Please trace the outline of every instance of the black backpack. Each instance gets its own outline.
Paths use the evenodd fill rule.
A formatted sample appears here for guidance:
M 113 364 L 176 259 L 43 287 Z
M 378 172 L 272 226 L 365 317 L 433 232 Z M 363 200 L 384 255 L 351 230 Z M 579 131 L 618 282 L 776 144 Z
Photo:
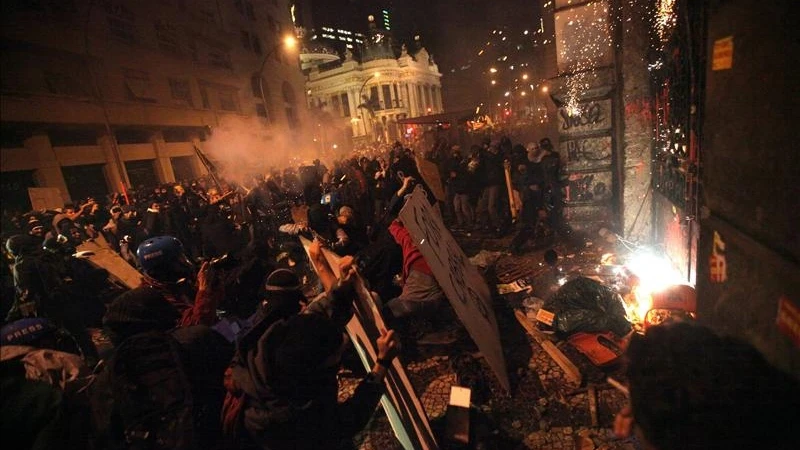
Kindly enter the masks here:
M 117 349 L 108 367 L 111 390 L 114 400 L 113 438 L 123 448 L 134 450 L 169 449 L 191 449 L 195 447 L 192 391 L 180 355 L 179 343 L 167 333 L 154 331 L 135 335 L 126 339 Z

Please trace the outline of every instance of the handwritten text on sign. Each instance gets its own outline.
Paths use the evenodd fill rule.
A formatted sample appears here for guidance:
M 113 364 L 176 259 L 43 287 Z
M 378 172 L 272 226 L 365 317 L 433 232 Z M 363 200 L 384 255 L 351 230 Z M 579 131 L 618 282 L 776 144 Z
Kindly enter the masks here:
M 503 387 L 508 391 L 509 383 L 496 320 L 491 305 L 491 294 L 485 281 L 475 267 L 470 264 L 468 259 L 425 197 L 425 191 L 418 185 L 400 213 L 400 218 L 411 235 L 460 319 L 486 359 Z

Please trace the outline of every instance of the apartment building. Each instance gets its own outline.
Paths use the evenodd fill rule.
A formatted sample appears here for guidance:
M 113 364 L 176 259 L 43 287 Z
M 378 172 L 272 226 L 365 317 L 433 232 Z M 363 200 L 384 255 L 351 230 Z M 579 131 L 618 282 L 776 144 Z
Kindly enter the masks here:
M 306 116 L 304 88 L 296 51 L 283 46 L 283 37 L 295 35 L 286 0 L 43 0 L 35 2 L 12 0 L 3 3 L 2 55 L 0 95 L 2 196 L 4 209 L 24 209 L 31 206 L 26 195 L 29 187 L 58 187 L 65 202 L 154 184 L 192 178 L 205 172 L 192 147 L 203 144 L 217 130 L 230 129 L 245 124 L 252 137 L 247 152 L 282 151 L 271 143 L 275 135 L 298 133 Z

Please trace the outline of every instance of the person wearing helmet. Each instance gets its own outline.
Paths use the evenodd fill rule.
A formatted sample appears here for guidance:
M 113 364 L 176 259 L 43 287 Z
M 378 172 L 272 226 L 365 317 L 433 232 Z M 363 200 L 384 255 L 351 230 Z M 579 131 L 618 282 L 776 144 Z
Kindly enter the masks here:
M 175 306 L 182 316 L 176 325 L 185 326 L 197 324 L 212 325 L 216 320 L 216 307 L 223 296 L 223 288 L 221 284 L 211 286 L 212 277 L 210 262 L 205 262 L 197 272 L 187 255 L 181 242 L 172 236 L 158 236 L 147 239 L 138 246 L 137 255 L 143 274 L 141 288 L 153 288 L 161 292 L 168 301 Z
M 86 293 L 73 288 L 60 271 L 52 256 L 45 253 L 41 246 L 34 245 L 28 236 L 18 235 L 9 238 L 6 244 L 7 252 L 15 258 L 12 269 L 15 291 L 14 302 L 6 317 L 6 323 L 25 318 L 46 317 L 57 325 L 69 331 L 75 338 L 87 361 L 97 361 L 97 350 L 86 330 L 84 308 L 80 308 L 82 299 L 81 295 Z

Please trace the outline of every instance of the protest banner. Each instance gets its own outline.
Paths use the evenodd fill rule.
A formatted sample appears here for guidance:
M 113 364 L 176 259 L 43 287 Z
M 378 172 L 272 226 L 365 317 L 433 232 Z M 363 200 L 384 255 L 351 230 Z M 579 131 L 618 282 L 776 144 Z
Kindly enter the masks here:
M 432 432 L 427 416 L 399 359 L 395 358 L 385 377 L 386 394 L 381 398 L 381 403 L 397 438 L 405 450 L 437 450 L 438 446 Z M 381 330 L 386 329 L 382 316 L 373 296 L 362 277 L 356 273 L 354 280 L 354 287 L 358 297 L 354 301 L 354 315 L 345 328 L 366 370 L 370 372 L 377 359 L 376 342 Z M 324 247 L 322 251 L 335 276 L 339 277 L 339 256 Z M 311 241 L 301 236 L 300 240 L 307 254 Z
M 424 256 L 434 275 L 460 319 L 505 390 L 509 391 L 510 387 L 496 319 L 492 307 L 491 293 L 485 281 L 475 266 L 472 265 L 441 219 L 440 215 L 434 212 L 422 188 L 418 185 L 400 212 L 399 217 L 411 235 L 417 247 Z

